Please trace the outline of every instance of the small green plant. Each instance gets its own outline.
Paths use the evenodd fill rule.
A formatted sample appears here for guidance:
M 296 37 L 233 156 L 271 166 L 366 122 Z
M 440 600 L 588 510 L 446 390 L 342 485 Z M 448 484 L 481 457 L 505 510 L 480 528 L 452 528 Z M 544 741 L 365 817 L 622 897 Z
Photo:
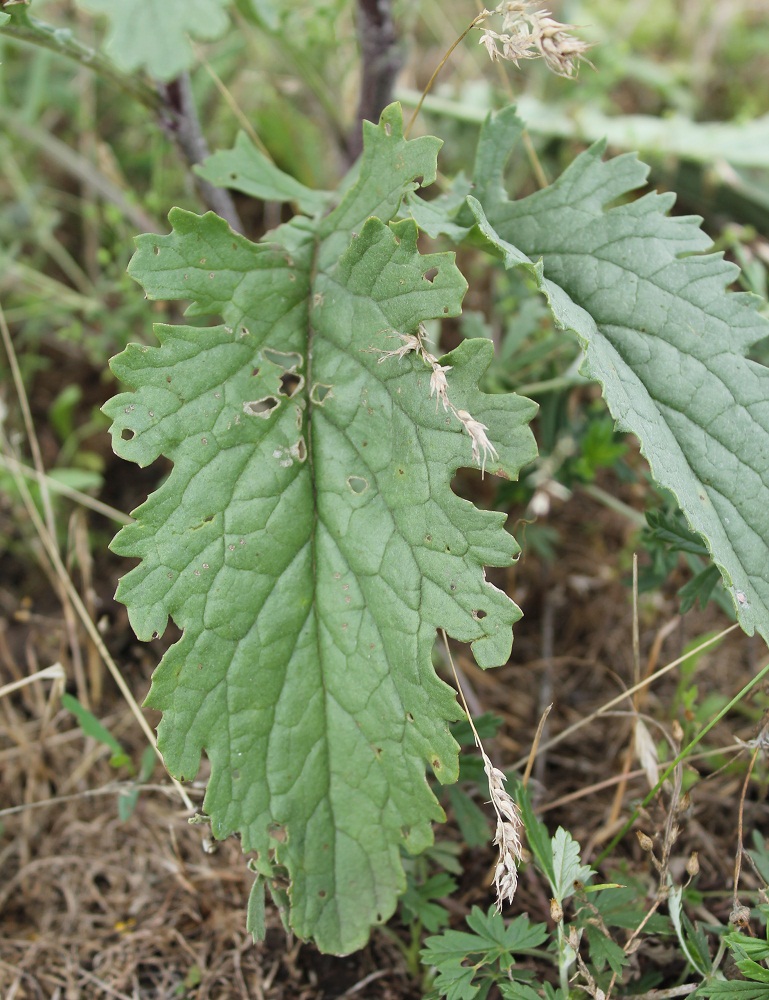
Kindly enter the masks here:
M 643 901 L 647 890 L 634 879 L 631 885 L 615 882 L 590 885 L 594 872 L 581 862 L 579 846 L 562 827 L 551 837 L 535 817 L 526 790 L 519 784 L 515 790 L 534 862 L 549 886 L 551 928 L 521 915 L 507 923 L 493 907 L 485 914 L 476 906 L 465 922 L 471 932 L 451 929 L 427 938 L 421 956 L 433 979 L 430 996 L 459 1000 L 484 1000 L 495 985 L 502 997 L 532 1000 L 538 995 L 533 987 L 544 988 L 547 1000 L 567 1000 L 576 981 L 593 996 L 611 991 L 616 981 L 621 982 L 628 963 L 627 942 L 621 943 L 612 935 L 615 930 L 632 931 L 645 926 L 647 933 L 671 934 L 670 921 L 656 913 Z
M 120 819 L 126 821 L 133 815 L 141 790 L 141 786 L 149 780 L 157 762 L 154 748 L 150 746 L 143 751 L 137 771 L 130 756 L 117 739 L 101 722 L 72 695 L 64 693 L 61 698 L 63 707 L 73 714 L 85 735 L 107 746 L 112 752 L 109 763 L 114 770 L 126 772 L 131 780 L 120 788 L 117 799 L 118 813 Z
M 744 978 L 711 978 L 699 988 L 698 995 L 719 998 L 719 1000 L 766 1000 L 769 996 L 769 906 L 762 904 L 756 909 L 765 927 L 764 937 L 751 937 L 740 931 L 733 931 L 725 935 L 722 940 L 737 968 Z
M 454 1000 L 485 1000 L 492 985 L 497 984 L 503 997 L 517 997 L 523 1000 L 537 996 L 528 984 L 532 981 L 531 971 L 517 965 L 516 956 L 524 956 L 535 951 L 548 939 L 545 924 L 532 924 L 526 915 L 522 915 L 507 923 L 493 907 L 485 913 L 475 906 L 466 921 L 470 931 L 449 930 L 440 935 L 429 937 L 422 952 L 422 961 L 435 969 L 434 991 L 427 996 L 450 998 Z

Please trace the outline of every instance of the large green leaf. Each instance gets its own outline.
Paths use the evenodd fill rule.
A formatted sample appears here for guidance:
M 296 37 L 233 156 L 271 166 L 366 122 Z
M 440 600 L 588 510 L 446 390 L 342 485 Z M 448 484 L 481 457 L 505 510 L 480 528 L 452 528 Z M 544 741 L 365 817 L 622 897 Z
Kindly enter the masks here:
M 585 351 L 584 372 L 599 381 L 618 427 L 636 434 L 656 480 L 675 495 L 691 527 L 702 535 L 723 577 L 743 629 L 769 635 L 769 369 L 744 357 L 751 345 L 769 334 L 769 325 L 756 311 L 757 298 L 725 291 L 738 272 L 718 254 L 702 254 L 711 244 L 694 217 L 669 217 L 674 196 L 653 193 L 628 201 L 629 194 L 643 186 L 648 170 L 630 153 L 603 163 L 601 144 L 580 155 L 551 187 L 520 201 L 508 201 L 503 186 L 503 169 L 522 126 L 510 108 L 487 120 L 480 139 L 475 176 L 475 222 L 511 266 L 524 264 L 541 285 L 560 324 L 576 332 Z
M 443 816 L 424 775 L 427 764 L 441 781 L 456 780 L 458 751 L 446 724 L 460 715 L 453 692 L 434 673 L 430 655 L 437 627 L 469 643 L 482 667 L 503 663 L 509 654 L 516 605 L 484 579 L 484 565 L 508 566 L 518 551 L 500 513 L 479 511 L 450 490 L 456 468 L 472 464 L 470 440 L 457 419 L 429 396 L 431 368 L 414 353 L 388 358 L 424 320 L 458 314 L 466 285 L 449 254 L 419 255 L 413 221 L 390 224 L 406 191 L 435 176 L 437 139 L 403 140 L 400 109 L 387 108 L 379 126 L 366 125 L 364 160 L 336 210 L 319 221 L 300 218 L 274 232 L 270 243 L 252 244 L 215 216 L 171 211 L 172 234 L 140 237 L 131 270 L 150 298 L 191 299 L 188 314 L 221 314 L 225 326 L 156 328 L 161 347 L 130 347 L 112 363 L 115 373 L 133 389 L 108 403 L 116 452 L 143 466 L 166 454 L 174 470 L 114 541 L 115 552 L 143 560 L 121 582 L 118 592 L 141 639 L 164 631 L 169 615 L 184 631 L 156 671 L 148 703 L 164 712 L 158 739 L 168 769 L 179 778 L 194 778 L 204 751 L 212 764 L 205 805 L 217 838 L 240 832 L 244 850 L 259 852 L 258 870 L 269 875 L 276 864 L 288 870 L 291 927 L 327 951 L 346 952 L 364 944 L 371 924 L 388 918 L 405 886 L 399 846 L 418 852 L 431 842 L 431 822 Z M 450 400 L 484 424 L 498 455 L 488 470 L 511 478 L 536 452 L 528 424 L 535 405 L 514 395 L 484 395 L 477 386 L 493 355 L 488 340 L 465 342 L 445 359 Z
M 170 80 L 193 65 L 195 58 L 188 36 L 201 40 L 210 40 L 220 37 L 227 28 L 228 18 L 224 10 L 230 0 L 76 0 L 79 6 L 92 12 L 106 15 L 109 22 L 109 30 L 105 46 L 107 52 L 118 67 L 127 72 L 142 68 L 158 80 Z

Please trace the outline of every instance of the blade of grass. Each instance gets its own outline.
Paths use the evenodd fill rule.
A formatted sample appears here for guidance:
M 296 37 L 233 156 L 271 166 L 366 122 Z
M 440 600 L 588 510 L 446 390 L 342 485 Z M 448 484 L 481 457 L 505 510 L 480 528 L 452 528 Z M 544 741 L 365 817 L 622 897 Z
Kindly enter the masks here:
M 85 507 L 92 510 L 117 523 L 124 524 L 133 523 L 133 518 L 111 506 L 57 480 L 48 474 L 45 475 L 47 485 L 50 492 L 59 494 L 75 501 Z M 37 479 L 37 472 L 33 469 L 9 455 L 0 453 L 0 465 L 12 472 L 17 472 L 29 479 Z

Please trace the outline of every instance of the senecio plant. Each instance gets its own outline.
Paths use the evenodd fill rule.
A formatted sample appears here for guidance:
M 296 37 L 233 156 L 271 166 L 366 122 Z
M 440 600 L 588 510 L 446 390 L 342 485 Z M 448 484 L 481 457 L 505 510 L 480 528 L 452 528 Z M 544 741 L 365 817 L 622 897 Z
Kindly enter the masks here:
M 451 252 L 420 253 L 418 233 L 483 250 L 506 268 L 520 268 L 541 292 L 565 337 L 576 336 L 584 353 L 582 371 L 598 383 L 619 429 L 636 434 L 655 480 L 676 498 L 691 528 L 703 537 L 745 631 L 769 638 L 769 385 L 768 370 L 745 355 L 769 330 L 752 297 L 727 291 L 737 269 L 713 253 L 695 217 L 670 217 L 673 195 L 641 194 L 648 171 L 632 154 L 605 160 L 601 143 L 580 154 L 557 181 L 532 196 L 515 200 L 504 189 L 505 163 L 519 153 L 522 124 L 511 106 L 489 116 L 480 132 L 473 175 L 433 198 L 440 139 L 407 137 L 399 104 L 363 126 L 363 153 L 335 192 L 311 191 L 273 165 L 245 135 L 195 168 L 204 183 L 295 206 L 293 218 L 253 243 L 217 214 L 170 210 L 170 234 L 139 236 L 129 271 L 150 299 L 184 300 L 188 316 L 218 318 L 218 326 L 156 325 L 157 347 L 131 345 L 111 363 L 126 390 L 106 404 L 117 454 L 144 467 L 166 455 L 174 470 L 112 543 L 115 553 L 140 561 L 117 589 L 139 639 L 163 635 L 170 616 L 183 632 L 157 668 L 146 704 L 163 712 L 157 739 L 169 772 L 181 781 L 195 778 L 205 753 L 211 768 L 204 808 L 217 839 L 239 834 L 256 875 L 249 920 L 258 929 L 265 884 L 272 890 L 288 927 L 326 952 L 347 953 L 364 945 L 373 926 L 389 919 L 405 886 L 401 851 L 422 852 L 444 815 L 426 778 L 426 768 L 442 783 L 456 781 L 458 749 L 448 725 L 462 715 L 454 690 L 436 675 L 431 658 L 437 629 L 470 646 L 483 669 L 507 662 L 519 608 L 485 579 L 484 566 L 509 567 L 519 552 L 500 512 L 482 511 L 453 493 L 450 480 L 462 466 L 512 480 L 535 458 L 534 403 L 513 393 L 486 394 L 478 386 L 494 355 L 490 340 L 474 338 L 443 357 L 428 339 L 442 319 L 459 316 L 467 286 Z M 219 31 L 225 0 L 166 1 L 164 63 L 119 0 L 82 0 L 110 20 L 108 51 L 121 71 L 142 67 L 159 79 L 190 64 L 186 31 L 200 38 Z M 505 3 L 473 21 L 491 55 L 518 61 L 540 54 L 556 72 L 571 76 L 587 48 L 545 12 L 524 3 Z M 513 896 L 518 816 L 498 770 L 484 754 L 497 821 L 499 896 Z M 23 8 L 7 6 L 18 35 L 37 29 Z M 134 0 L 132 18 L 156 16 L 153 0 Z

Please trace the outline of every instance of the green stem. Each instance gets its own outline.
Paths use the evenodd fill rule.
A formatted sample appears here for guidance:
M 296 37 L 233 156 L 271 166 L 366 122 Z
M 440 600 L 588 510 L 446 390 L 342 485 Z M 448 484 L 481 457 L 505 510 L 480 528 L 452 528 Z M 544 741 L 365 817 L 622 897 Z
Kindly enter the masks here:
M 11 12 L 11 21 L 0 30 L 4 36 L 29 44 L 44 48 L 87 68 L 113 83 L 122 91 L 156 114 L 162 110 L 162 100 L 153 87 L 138 77 L 121 72 L 113 64 L 94 49 L 78 41 L 68 29 L 58 28 L 30 16 L 24 8 L 14 8 Z
M 410 928 L 410 943 L 408 947 L 405 951 L 405 956 L 408 972 L 415 980 L 419 979 L 422 970 L 420 957 L 421 941 L 423 927 L 420 920 L 416 919 L 412 921 Z
M 563 920 L 561 918 L 557 925 L 557 943 L 558 953 L 559 983 L 564 999 L 568 998 L 569 994 L 569 971 L 572 963 L 567 960 L 567 955 L 566 950 L 567 944 L 564 932 Z
M 646 527 L 647 523 L 645 516 L 640 512 L 630 506 L 608 492 L 593 484 L 588 483 L 580 485 L 581 491 L 589 495 L 610 509 L 626 517 L 636 528 L 640 529 Z
M 454 42 L 447 51 L 433 73 L 423 91 L 408 123 L 403 136 L 407 138 L 414 123 L 428 94 L 441 70 L 448 60 L 453 52 L 476 25 L 487 17 L 488 13 L 485 10 L 477 15 L 464 31 Z

